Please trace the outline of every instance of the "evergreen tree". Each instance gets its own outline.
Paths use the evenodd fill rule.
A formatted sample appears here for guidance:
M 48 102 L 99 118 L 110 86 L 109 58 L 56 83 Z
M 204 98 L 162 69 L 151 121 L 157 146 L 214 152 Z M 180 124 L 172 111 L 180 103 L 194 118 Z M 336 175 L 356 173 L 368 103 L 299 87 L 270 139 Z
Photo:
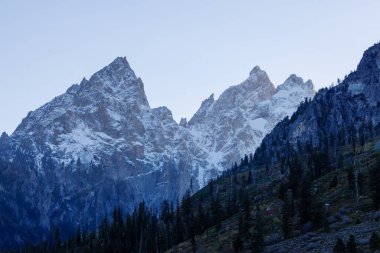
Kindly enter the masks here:
M 366 140 L 365 131 L 365 127 L 363 123 L 359 129 L 359 144 L 363 147 L 365 144 Z
M 109 226 L 107 216 L 105 216 L 105 217 L 102 221 L 99 228 L 99 239 L 101 239 L 103 241 L 108 241 L 108 236 Z M 77 231 L 77 235 L 78 237 L 78 233 Z M 80 238 L 79 239 L 80 241 Z
M 242 214 L 240 212 L 238 222 L 238 233 L 240 237 L 244 237 L 248 234 L 249 228 L 247 225 L 247 222 L 244 221 L 244 218 Z
M 343 168 L 344 164 L 344 158 L 342 154 L 339 154 L 338 156 L 337 165 L 337 169 L 339 169 Z
M 288 190 L 288 186 L 287 182 L 281 182 L 281 183 L 278 190 L 278 195 L 279 199 L 284 200 L 285 200 L 286 194 Z
M 264 225 L 263 223 L 261 211 L 259 207 L 257 206 L 256 208 L 255 221 L 251 238 L 251 249 L 253 253 L 259 253 L 263 252 L 264 234 Z
M 77 246 L 81 246 L 82 240 L 81 230 L 79 226 L 78 226 L 76 234 L 76 244 Z
M 343 239 L 338 238 L 336 244 L 333 249 L 333 252 L 336 253 L 346 253 L 346 249 L 343 241 L 341 240 Z
M 192 212 L 192 205 L 191 200 L 190 193 L 188 190 L 183 197 L 182 200 L 182 213 L 184 221 L 185 227 L 185 231 L 184 238 L 185 240 L 189 239 L 191 227 L 193 224 L 192 217 L 193 219 Z
M 249 199 L 249 195 L 245 192 L 243 192 L 244 196 L 243 194 L 243 209 L 246 221 L 248 221 L 250 217 L 251 207 L 250 201 Z
M 250 185 L 252 184 L 252 173 L 250 169 L 248 173 L 247 184 Z
M 289 211 L 289 204 L 287 199 L 286 201 L 284 201 L 281 214 L 282 220 L 282 229 L 284 237 L 285 238 L 289 238 L 290 236 L 291 229 L 290 225 L 291 221 Z
M 292 190 L 292 194 L 295 198 L 297 196 L 299 188 L 299 182 L 301 181 L 303 172 L 302 168 L 302 164 L 300 162 L 297 155 L 296 155 L 290 165 L 289 172 L 288 180 L 290 189 Z
M 334 176 L 330 183 L 330 189 L 332 189 L 336 188 L 338 184 L 338 180 L 337 176 Z
M 209 183 L 209 188 L 210 194 L 213 194 L 214 188 L 213 190 L 214 186 L 213 188 L 214 184 L 213 186 L 214 182 L 212 179 L 211 179 Z
M 219 195 L 217 195 L 216 198 L 214 198 L 211 204 L 211 209 L 213 218 L 213 222 L 216 226 L 216 229 L 218 232 L 219 233 L 221 226 L 222 216 L 222 212 L 219 197 Z
M 59 251 L 62 245 L 61 237 L 60 234 L 60 230 L 58 226 L 57 225 L 55 232 L 55 247 L 57 251 Z
M 373 232 L 370 239 L 370 248 L 371 252 L 375 252 L 376 250 L 380 250 L 380 239 L 376 232 Z
M 354 191 L 355 189 L 355 182 L 354 171 L 353 167 L 350 167 L 347 172 L 347 178 L 348 186 L 349 190 Z
M 303 179 L 301 185 L 300 193 L 299 206 L 299 210 L 300 222 L 301 226 L 307 222 L 312 220 L 312 205 L 311 186 L 312 182 L 311 178 L 309 174 L 307 174 Z
M 366 184 L 365 182 L 365 178 L 363 174 L 362 172 L 361 174 L 360 170 L 357 175 L 357 181 L 359 194 L 362 195 L 364 192 L 364 188 Z
M 350 235 L 349 240 L 347 244 L 347 252 L 350 253 L 355 253 L 359 252 L 357 250 L 357 245 L 355 239 L 353 235 Z
M 203 231 L 204 233 L 205 228 L 207 225 L 207 221 L 205 216 L 205 212 L 204 211 L 201 203 L 199 201 L 198 206 L 198 212 L 196 228 L 196 233 L 201 234 Z
M 174 243 L 177 244 L 183 241 L 184 239 L 184 229 L 183 225 L 182 216 L 180 212 L 180 206 L 177 199 L 176 216 L 175 214 L 176 219 L 175 226 L 175 239 Z
M 244 159 L 244 166 L 248 166 L 249 159 L 247 154 L 245 154 Z
M 233 241 L 233 245 L 234 251 L 238 253 L 241 252 L 242 252 L 243 248 L 243 242 L 241 238 L 241 236 L 242 235 L 238 234 Z
M 378 155 L 377 159 L 377 163 L 375 167 L 370 171 L 370 183 L 371 197 L 373 202 L 373 206 L 376 210 L 380 208 L 380 158 Z

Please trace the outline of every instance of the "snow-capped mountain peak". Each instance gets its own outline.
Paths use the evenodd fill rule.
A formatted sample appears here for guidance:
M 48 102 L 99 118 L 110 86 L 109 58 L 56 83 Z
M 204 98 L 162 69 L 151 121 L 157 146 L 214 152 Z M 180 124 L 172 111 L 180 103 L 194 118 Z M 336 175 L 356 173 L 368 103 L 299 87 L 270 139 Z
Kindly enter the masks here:
M 261 69 L 258 65 L 257 65 L 250 71 L 249 75 L 251 76 L 263 74 L 266 72 L 262 70 Z
M 283 106 L 290 104 L 285 100 L 292 100 L 290 103 L 292 108 L 300 103 L 299 99 L 311 98 L 315 95 L 314 85 L 312 81 L 308 79 L 305 83 L 302 78 L 294 74 L 292 74 L 286 79 L 284 83 L 278 86 L 274 95 L 273 98 L 276 99 L 282 98 L 281 102 L 275 101 Z M 293 111 L 293 109 L 290 110 Z
M 106 78 L 113 78 L 113 80 L 109 80 L 111 84 L 116 85 L 120 84 L 124 82 L 129 82 L 137 79 L 137 78 L 134 72 L 130 67 L 128 62 L 125 57 L 117 57 L 114 61 L 93 75 L 90 79 L 90 81 L 95 83 L 100 82 Z
M 47 232 L 54 225 L 66 220 L 73 226 L 80 224 L 99 224 L 100 220 L 106 213 L 111 213 L 114 206 L 122 206 L 132 209 L 139 201 L 144 201 L 149 205 L 157 205 L 164 199 L 174 200 L 185 193 L 192 185 L 192 191 L 202 186 L 209 180 L 230 167 L 231 163 L 239 160 L 244 154 L 253 153 L 265 135 L 285 116 L 291 114 L 308 93 L 301 79 L 292 77 L 276 90 L 265 71 L 256 66 L 245 81 L 226 90 L 216 100 L 213 94 L 205 100 L 188 123 L 184 118 L 179 124 L 173 119 L 171 111 L 167 107 L 150 108 L 141 79 L 137 77 L 129 65 L 125 57 L 118 57 L 110 64 L 94 74 L 88 80 L 84 78 L 79 84 L 72 85 L 66 92 L 34 111 L 29 113 L 11 136 L 4 134 L 0 137 L 0 159 L 8 162 L 17 170 L 14 174 L 23 175 L 21 189 L 14 188 L 13 175 L 5 175 L 7 185 L 0 185 L 0 189 L 9 189 L 11 196 L 16 194 L 12 189 L 22 190 L 25 197 L 26 211 L 12 217 L 19 224 L 23 222 L 24 227 L 38 227 Z M 26 213 L 34 214 L 38 213 L 41 217 L 31 219 Z M 32 219 L 36 224 L 28 224 Z M 15 206 L 13 202 L 10 211 Z
M 314 96 L 313 85 L 311 81 L 303 82 L 303 79 L 293 74 L 282 84 L 276 89 L 270 80 L 266 72 L 255 66 L 250 73 L 249 77 L 245 81 L 238 85 L 232 86 L 222 93 L 218 99 L 214 100 L 213 96 L 203 101 L 200 108 L 189 122 L 188 126 L 196 141 L 209 152 L 211 160 L 223 169 L 229 167 L 231 162 L 237 162 L 246 154 L 253 153 L 258 146 L 265 135 L 270 132 L 275 125 L 286 116 L 290 116 L 297 108 L 300 103 L 306 98 L 310 98 Z
M 277 90 L 279 90 L 283 89 L 288 90 L 296 87 L 297 86 L 301 88 L 312 90 L 314 90 L 314 86 L 311 80 L 310 79 L 305 82 L 303 81 L 302 77 L 300 77 L 294 74 L 291 74 L 285 81 L 285 82 L 277 87 Z

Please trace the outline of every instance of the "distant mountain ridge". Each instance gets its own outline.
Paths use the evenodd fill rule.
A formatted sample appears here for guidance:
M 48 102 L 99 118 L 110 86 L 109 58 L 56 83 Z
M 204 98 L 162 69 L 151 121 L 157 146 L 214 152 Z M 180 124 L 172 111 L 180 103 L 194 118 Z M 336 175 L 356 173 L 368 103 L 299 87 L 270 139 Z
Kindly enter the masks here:
M 151 108 L 146 97 L 142 80 L 136 76 L 124 57 L 118 57 L 112 63 L 96 73 L 88 80 L 84 79 L 78 84 L 71 86 L 66 93 L 28 114 L 11 136 L 2 133 L 0 140 L 0 203 L 0 245 L 7 247 L 30 240 L 35 241 L 47 236 L 49 230 L 59 223 L 63 235 L 72 233 L 77 226 L 97 226 L 104 215 L 118 205 L 130 210 L 143 199 L 148 205 L 157 205 L 164 199 L 174 200 L 189 189 L 194 191 L 224 170 L 246 153 L 252 153 L 265 135 L 285 116 L 290 116 L 301 101 L 314 95 L 312 81 L 304 82 L 294 75 L 276 89 L 265 72 L 258 67 L 253 68 L 246 82 L 228 89 L 215 101 L 212 96 L 202 103 L 201 107 L 190 121 L 175 122 L 169 109 L 165 107 Z

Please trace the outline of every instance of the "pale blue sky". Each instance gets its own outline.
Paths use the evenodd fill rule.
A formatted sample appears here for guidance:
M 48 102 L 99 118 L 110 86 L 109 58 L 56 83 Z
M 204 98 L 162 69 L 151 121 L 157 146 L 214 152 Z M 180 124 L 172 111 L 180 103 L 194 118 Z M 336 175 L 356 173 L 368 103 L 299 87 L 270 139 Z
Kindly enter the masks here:
M 258 65 L 266 71 L 275 85 L 282 83 L 290 74 L 295 73 L 306 79 L 312 79 L 318 88 L 326 86 L 355 68 L 364 50 L 380 40 L 380 0 L 341 1 L 313 0 L 244 1 L 236 0 L 148 1 L 140 0 L 128 1 L 64 0 L 34 1 L 0 0 L 0 131 L 11 133 L 29 111 L 37 108 L 63 92 L 73 83 L 78 83 L 84 77 L 88 78 L 96 71 L 108 64 L 118 56 L 126 56 L 131 66 L 144 82 L 148 99 L 152 107 L 167 105 L 177 120 L 181 117 L 191 117 L 203 100 L 213 93 L 217 96 L 229 86 L 243 81 L 254 66 Z

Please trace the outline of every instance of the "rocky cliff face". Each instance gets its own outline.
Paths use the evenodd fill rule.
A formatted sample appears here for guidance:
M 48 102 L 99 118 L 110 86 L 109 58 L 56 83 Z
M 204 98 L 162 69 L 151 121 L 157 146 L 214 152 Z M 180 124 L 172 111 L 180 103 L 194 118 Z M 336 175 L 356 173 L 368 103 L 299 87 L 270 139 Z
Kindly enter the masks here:
M 305 146 L 328 149 L 329 146 L 348 144 L 359 140 L 360 136 L 370 135 L 373 130 L 379 127 L 380 119 L 380 43 L 375 45 L 366 50 L 356 70 L 348 75 L 341 83 L 334 87 L 320 90 L 312 101 L 302 104 L 292 116 L 280 122 L 273 130 L 270 134 L 265 137 L 260 147 L 256 150 L 255 157 L 256 161 L 262 163 L 273 163 L 279 160 L 285 153 L 284 149 L 291 147 L 295 150 L 305 149 Z
M 78 85 L 71 86 L 64 95 L 59 96 L 35 111 L 29 113 L 11 136 L 3 134 L 0 140 L 0 148 L 2 160 L 0 174 L 1 203 L 0 216 L 2 220 L 0 230 L 0 244 L 4 244 L 39 239 L 56 224 L 61 224 L 63 234 L 72 233 L 75 226 L 96 226 L 105 214 L 112 212 L 113 207 L 118 205 L 131 210 L 139 201 L 144 201 L 149 205 L 157 205 L 164 199 L 174 200 L 189 189 L 192 178 L 197 178 L 199 171 L 205 167 L 212 169 L 213 165 L 207 161 L 207 154 L 194 142 L 190 133 L 174 121 L 170 111 L 164 107 L 151 109 L 146 98 L 142 81 L 136 77 L 125 58 L 117 58 L 114 62 Z M 199 187 L 194 180 L 194 190 Z M 34 237 L 36 231 L 42 232 L 38 236 Z
M 89 80 L 84 79 L 80 84 L 71 86 L 65 94 L 57 97 L 37 110 L 30 112 L 11 136 L 4 134 L 0 137 L 0 245 L 6 247 L 27 241 L 36 241 L 47 237 L 50 230 L 59 224 L 63 235 L 72 233 L 77 226 L 96 227 L 105 214 L 110 214 L 115 205 L 130 209 L 143 200 L 149 205 L 157 205 L 164 199 L 174 200 L 188 189 L 195 190 L 229 166 L 229 162 L 238 161 L 242 155 L 253 152 L 263 138 L 279 120 L 293 112 L 304 98 L 313 96 L 313 84 L 309 81 L 304 83 L 302 79 L 293 75 L 276 89 L 264 71 L 257 67 L 252 70 L 248 79 L 241 84 L 229 88 L 216 101 L 212 96 L 202 103 L 201 107 L 189 122 L 184 119 L 178 124 L 174 121 L 170 110 L 165 107 L 150 108 L 141 79 L 136 76 L 125 58 L 117 58 L 114 62 L 93 75 Z
M 314 96 L 314 88 L 313 84 L 309 79 L 306 83 L 299 77 L 293 74 L 282 84 L 275 88 L 266 73 L 257 66 L 250 73 L 249 77 L 242 83 L 238 85 L 230 87 L 220 95 L 219 99 L 215 100 L 213 95 L 206 99 L 187 125 L 195 140 L 209 155 L 208 159 L 224 168 L 231 166 L 231 163 L 238 162 L 246 154 L 252 153 L 260 144 L 265 135 L 269 133 L 278 122 L 287 116 L 291 116 L 301 102 Z

